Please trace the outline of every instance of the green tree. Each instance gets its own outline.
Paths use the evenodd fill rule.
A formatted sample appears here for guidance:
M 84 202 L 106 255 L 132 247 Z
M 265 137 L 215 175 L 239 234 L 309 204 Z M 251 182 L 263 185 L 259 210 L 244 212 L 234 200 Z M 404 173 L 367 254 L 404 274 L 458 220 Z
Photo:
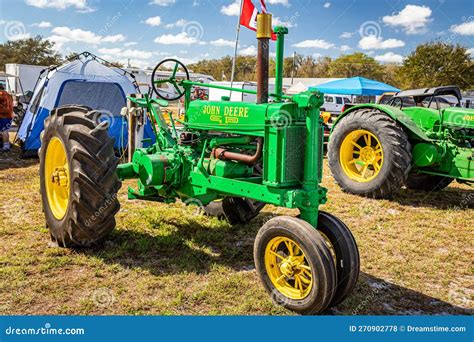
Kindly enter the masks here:
M 36 65 L 42 65 L 46 66 L 60 64 L 62 61 L 61 55 L 59 54 L 53 49 L 54 43 L 44 39 L 40 35 L 32 38 L 24 39 L 13 41 L 8 41 L 0 45 L 0 65 L 3 65 L 7 63 L 14 63 Z
M 359 76 L 377 80 L 381 80 L 383 75 L 383 67 L 373 58 L 363 53 L 358 52 L 356 53 L 347 55 L 343 55 L 334 60 L 330 63 L 328 73 L 329 77 L 335 77 L 346 78 Z
M 387 64 L 382 66 L 383 70 L 382 74 L 382 78 L 378 80 L 380 81 L 398 88 L 403 88 L 403 81 L 400 76 L 400 71 L 401 66 L 396 64 Z
M 466 48 L 461 46 L 437 41 L 419 45 L 404 61 L 403 65 L 399 71 L 399 76 L 402 81 L 404 88 L 415 88 L 430 87 L 446 85 L 457 85 L 462 89 L 468 89 L 474 87 L 474 64 Z

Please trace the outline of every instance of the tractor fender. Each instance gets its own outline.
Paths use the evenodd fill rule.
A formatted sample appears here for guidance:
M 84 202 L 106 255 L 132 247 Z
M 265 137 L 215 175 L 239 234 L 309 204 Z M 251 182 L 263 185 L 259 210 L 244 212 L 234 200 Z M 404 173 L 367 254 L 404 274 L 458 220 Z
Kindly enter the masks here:
M 379 104 L 359 104 L 351 107 L 344 112 L 339 116 L 335 122 L 332 127 L 331 132 L 341 119 L 350 113 L 354 111 L 359 109 L 370 108 L 377 109 L 384 113 L 397 122 L 405 129 L 408 135 L 412 138 L 428 142 L 432 141 L 415 123 L 410 117 L 401 110 L 392 106 Z

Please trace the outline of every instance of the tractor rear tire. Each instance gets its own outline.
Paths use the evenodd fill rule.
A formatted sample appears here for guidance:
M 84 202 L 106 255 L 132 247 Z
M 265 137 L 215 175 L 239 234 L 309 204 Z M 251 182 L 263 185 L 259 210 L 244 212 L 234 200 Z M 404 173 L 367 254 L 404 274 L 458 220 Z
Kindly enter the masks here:
M 409 175 L 406 181 L 406 187 L 410 189 L 430 192 L 435 191 L 440 191 L 447 187 L 453 180 L 453 178 L 435 175 L 423 174 L 409 174 Z
M 308 223 L 298 218 L 286 216 L 280 216 L 271 219 L 262 226 L 256 237 L 254 247 L 254 259 L 257 273 L 264 287 L 275 303 L 300 314 L 317 314 L 326 309 L 333 299 L 336 288 L 336 271 L 333 258 L 324 238 L 318 231 Z
M 348 114 L 337 123 L 330 137 L 328 149 L 329 166 L 336 181 L 344 192 L 373 198 L 389 198 L 404 185 L 410 168 L 412 158 L 410 145 L 407 134 L 399 124 L 384 113 L 377 109 L 357 109 Z
M 232 224 L 244 224 L 249 222 L 258 215 L 265 205 L 265 203 L 256 201 L 250 199 L 237 197 L 226 197 L 221 200 L 212 202 L 205 206 L 204 210 L 207 215 L 227 219 Z
M 114 153 L 114 139 L 109 136 L 107 122 L 99 123 L 92 119 L 98 115 L 87 107 L 73 106 L 65 106 L 54 109 L 49 117 L 45 121 L 45 126 L 42 136 L 42 146 L 39 152 L 40 164 L 40 184 L 43 209 L 47 225 L 50 231 L 52 239 L 61 247 L 86 247 L 99 243 L 114 229 L 116 223 L 114 217 L 120 207 L 117 196 L 121 183 L 116 176 L 116 168 L 119 162 Z

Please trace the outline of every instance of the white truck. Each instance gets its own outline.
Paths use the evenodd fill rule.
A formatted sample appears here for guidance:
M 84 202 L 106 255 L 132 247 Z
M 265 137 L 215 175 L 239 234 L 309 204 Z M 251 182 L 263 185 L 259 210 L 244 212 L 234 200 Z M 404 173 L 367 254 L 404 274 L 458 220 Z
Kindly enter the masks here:
M 351 100 L 349 96 L 332 94 L 324 94 L 324 103 L 321 107 L 321 111 L 324 111 L 329 112 L 333 115 L 340 115 L 343 110 L 344 105 L 351 103 Z

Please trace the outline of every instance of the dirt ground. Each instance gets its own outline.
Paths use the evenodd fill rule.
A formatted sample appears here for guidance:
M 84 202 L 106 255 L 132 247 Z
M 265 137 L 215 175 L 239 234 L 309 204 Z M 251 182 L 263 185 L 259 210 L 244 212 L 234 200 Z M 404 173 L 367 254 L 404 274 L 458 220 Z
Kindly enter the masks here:
M 120 193 L 121 208 L 116 229 L 101 247 L 79 250 L 61 249 L 52 244 L 42 216 L 39 189 L 38 160 L 18 160 L 19 150 L 16 146 L 12 152 L 0 154 L 0 314 L 82 315 L 99 314 L 166 315 L 171 314 L 212 315 L 216 314 L 263 315 L 292 314 L 272 303 L 260 283 L 254 268 L 252 254 L 253 240 L 259 227 L 269 218 L 282 214 L 297 215 L 296 211 L 267 206 L 251 224 L 232 226 L 225 221 L 194 214 L 196 209 L 178 204 L 169 205 L 126 200 L 126 182 Z M 329 189 L 329 202 L 321 208 L 336 215 L 350 227 L 358 243 L 361 256 L 361 274 L 356 289 L 346 301 L 334 309 L 328 310 L 326 314 L 376 314 L 470 314 L 474 308 L 474 233 L 474 188 L 454 183 L 442 192 L 428 194 L 403 189 L 393 200 L 370 200 L 342 193 L 333 180 L 326 165 L 323 184 Z

